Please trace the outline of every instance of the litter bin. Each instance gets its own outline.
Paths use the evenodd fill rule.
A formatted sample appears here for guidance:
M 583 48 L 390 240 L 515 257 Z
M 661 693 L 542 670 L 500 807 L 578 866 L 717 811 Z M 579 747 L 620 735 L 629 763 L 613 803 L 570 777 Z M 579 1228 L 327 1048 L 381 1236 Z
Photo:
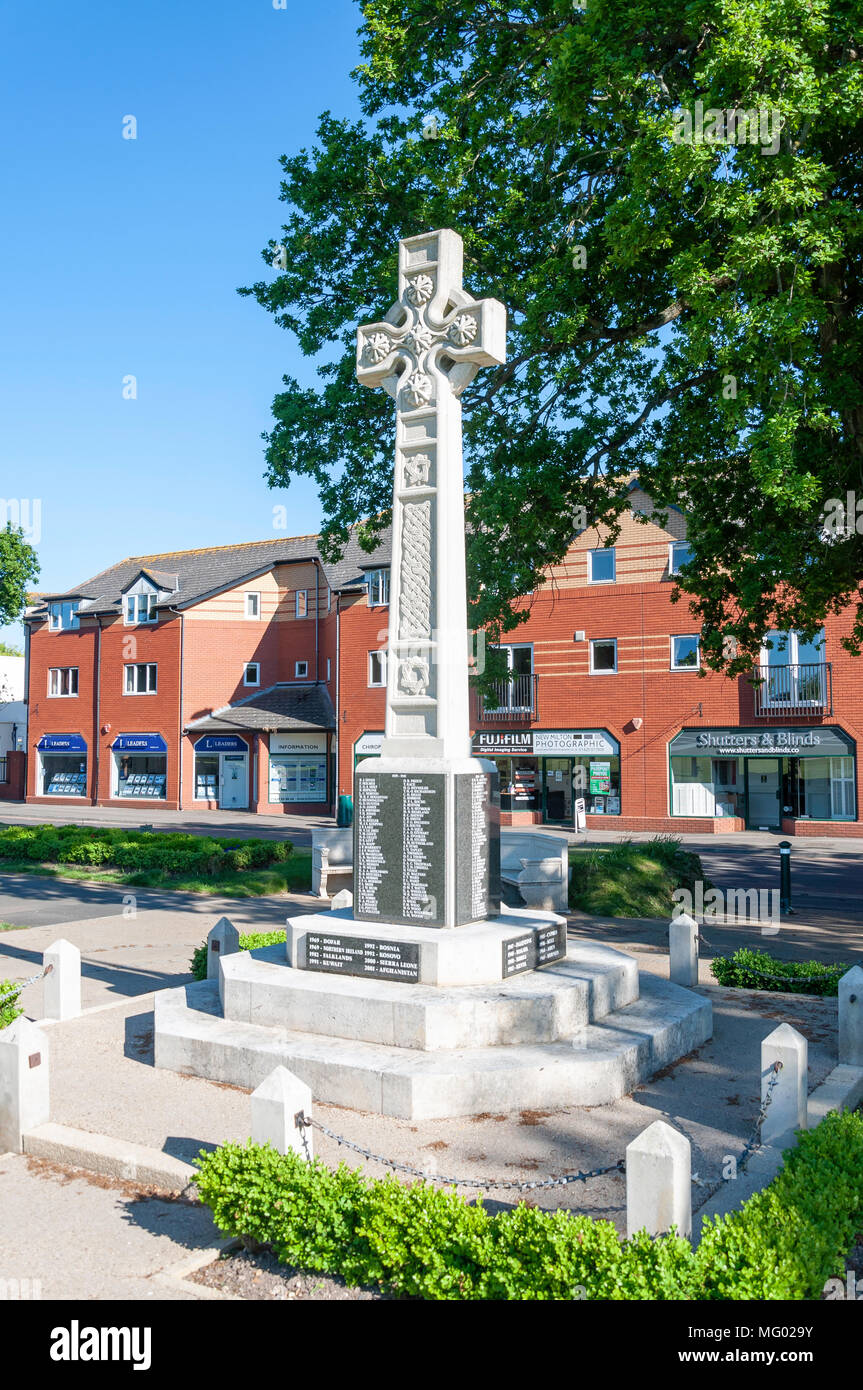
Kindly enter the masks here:
M 351 796 L 346 794 L 341 794 L 338 800 L 336 823 L 338 827 L 348 827 L 352 825 L 353 819 L 353 801 Z

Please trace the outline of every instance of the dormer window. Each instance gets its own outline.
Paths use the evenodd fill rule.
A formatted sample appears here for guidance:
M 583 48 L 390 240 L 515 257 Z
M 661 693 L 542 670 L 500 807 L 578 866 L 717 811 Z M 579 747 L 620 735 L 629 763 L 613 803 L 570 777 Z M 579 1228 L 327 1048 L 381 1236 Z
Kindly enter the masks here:
M 368 598 L 369 606 L 385 606 L 389 604 L 390 574 L 389 567 L 368 571 Z
M 133 625 L 156 622 L 157 618 L 155 607 L 157 595 L 153 592 L 143 592 L 135 594 L 129 594 L 125 596 L 124 605 L 124 619 L 125 625 Z
M 78 610 L 79 604 L 77 599 L 73 601 L 55 601 L 50 604 L 49 613 L 49 630 L 54 631 L 72 630 L 79 628 Z

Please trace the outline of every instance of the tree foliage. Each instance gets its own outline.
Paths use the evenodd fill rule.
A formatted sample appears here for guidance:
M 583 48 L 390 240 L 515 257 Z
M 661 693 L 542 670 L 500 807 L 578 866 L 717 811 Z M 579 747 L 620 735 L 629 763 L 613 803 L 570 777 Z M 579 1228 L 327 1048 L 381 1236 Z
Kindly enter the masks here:
M 24 530 L 9 523 L 0 532 L 0 626 L 15 622 L 21 615 L 26 605 L 29 586 L 38 577 L 40 570 L 39 560 L 33 547 L 26 541 Z
M 860 5 L 853 0 L 692 0 L 536 0 L 364 0 L 362 11 L 361 121 L 322 115 L 315 148 L 282 157 L 286 224 L 263 252 L 271 272 L 248 290 L 320 363 L 320 390 L 285 377 L 267 442 L 268 478 L 283 487 L 294 473 L 317 480 L 331 548 L 364 516 L 368 541 L 389 519 L 393 441 L 392 402 L 354 380 L 356 324 L 382 317 L 395 295 L 398 238 L 446 225 L 465 239 L 466 285 L 476 296 L 495 295 L 509 310 L 508 363 L 482 374 L 464 396 L 473 622 L 514 626 L 511 599 L 533 591 L 568 547 L 578 515 L 615 530 L 633 472 L 658 505 L 685 508 L 696 556 L 679 581 L 702 625 L 705 664 L 742 671 L 771 625 L 814 633 L 827 613 L 856 603 L 852 650 L 863 640 L 860 582 L 863 517 L 863 393 L 861 389 L 861 116 Z M 696 113 L 699 100 L 705 111 L 762 113 L 758 143 L 740 143 L 741 123 L 721 140 L 688 138 L 679 113 Z

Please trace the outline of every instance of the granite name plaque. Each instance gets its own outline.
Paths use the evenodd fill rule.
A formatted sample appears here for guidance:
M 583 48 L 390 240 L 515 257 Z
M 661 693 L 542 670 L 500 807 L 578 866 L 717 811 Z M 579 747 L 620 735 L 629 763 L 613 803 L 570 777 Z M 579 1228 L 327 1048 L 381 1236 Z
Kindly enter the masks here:
M 456 923 L 460 925 L 498 915 L 500 910 L 500 870 L 499 775 L 480 773 L 455 775 Z
M 360 920 L 435 926 L 445 923 L 446 861 L 445 809 L 446 783 L 445 774 L 358 772 L 355 779 L 354 852 L 354 918 Z
M 560 923 L 541 927 L 504 942 L 502 948 L 502 978 L 540 968 L 566 958 L 566 923 Z
M 420 978 L 419 945 L 412 943 L 309 932 L 305 938 L 305 962 L 301 968 L 323 972 L 345 974 L 370 978 L 418 983 Z

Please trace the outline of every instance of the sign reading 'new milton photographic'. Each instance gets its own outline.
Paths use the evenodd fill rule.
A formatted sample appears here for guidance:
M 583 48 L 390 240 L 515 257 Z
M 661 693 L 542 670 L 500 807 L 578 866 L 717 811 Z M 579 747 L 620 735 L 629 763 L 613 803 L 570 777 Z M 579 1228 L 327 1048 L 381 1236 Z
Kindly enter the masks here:
M 472 741 L 472 750 L 475 756 L 586 756 L 598 754 L 615 757 L 619 752 L 619 742 L 603 730 L 536 730 L 484 730 L 475 734 Z

